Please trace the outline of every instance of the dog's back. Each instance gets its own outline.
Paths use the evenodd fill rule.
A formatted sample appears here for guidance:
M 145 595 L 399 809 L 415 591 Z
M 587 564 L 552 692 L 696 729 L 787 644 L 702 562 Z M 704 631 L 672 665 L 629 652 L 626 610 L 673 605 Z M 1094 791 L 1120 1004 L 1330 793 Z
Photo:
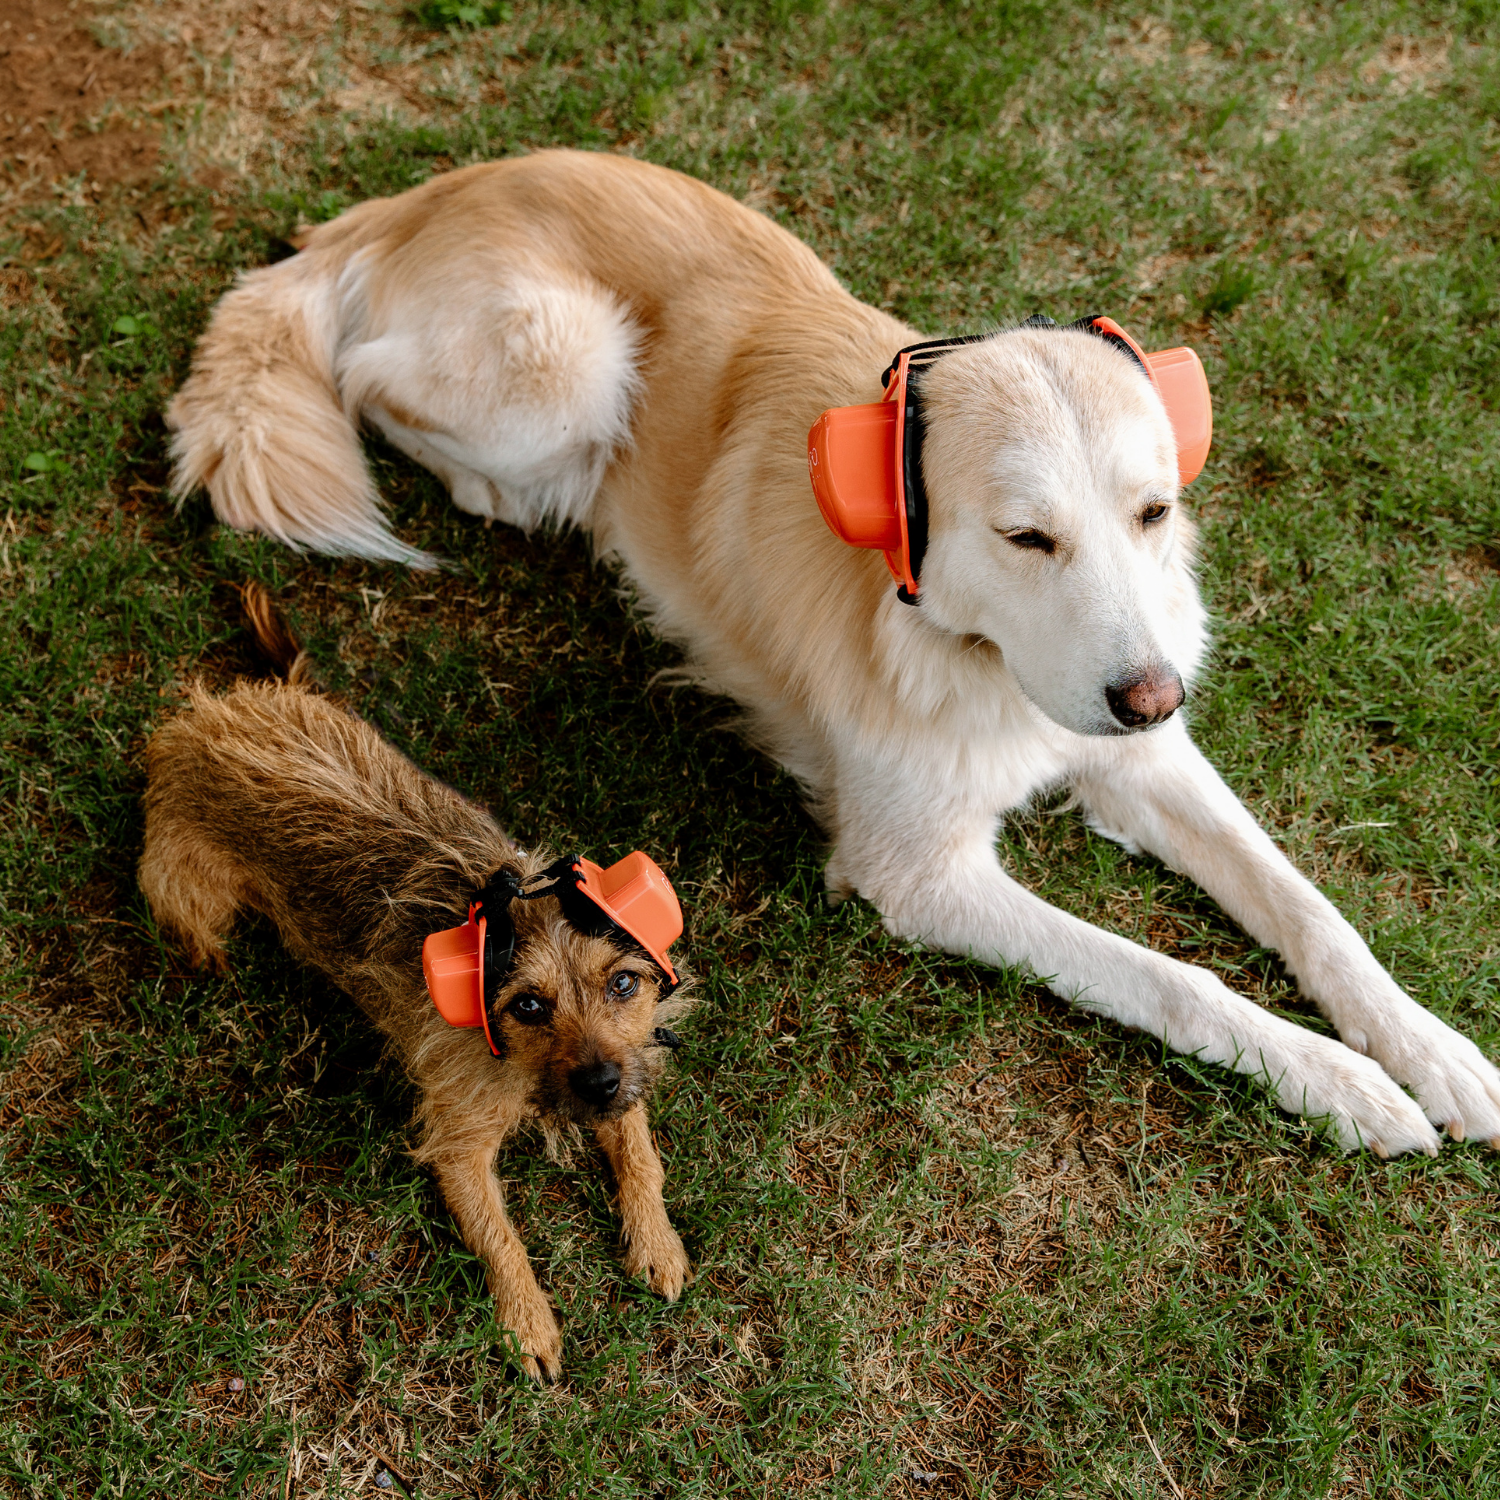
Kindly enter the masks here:
M 417 769 L 370 726 L 313 693 L 282 683 L 242 684 L 221 698 L 194 688 L 189 710 L 159 728 L 147 747 L 146 840 L 139 873 L 142 887 L 159 922 L 181 937 L 197 961 L 223 964 L 223 940 L 238 909 L 249 907 L 273 920 L 294 952 L 368 1003 L 351 982 L 353 969 L 368 962 L 409 969 L 420 986 L 419 952 L 424 935 L 462 918 L 464 900 L 511 853 L 502 831 L 480 809 Z

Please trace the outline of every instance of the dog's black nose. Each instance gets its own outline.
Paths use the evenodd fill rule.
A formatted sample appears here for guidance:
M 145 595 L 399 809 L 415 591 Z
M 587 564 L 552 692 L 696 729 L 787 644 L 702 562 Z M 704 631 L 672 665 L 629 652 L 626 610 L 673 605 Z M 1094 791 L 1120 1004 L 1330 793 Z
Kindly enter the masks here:
M 1119 723 L 1131 729 L 1160 723 L 1171 717 L 1184 701 L 1184 689 L 1179 674 L 1169 670 L 1143 673 L 1120 684 L 1105 687 L 1105 694 L 1110 710 Z
M 586 1103 L 601 1108 L 609 1105 L 619 1089 L 621 1074 L 619 1067 L 613 1062 L 600 1061 L 575 1068 L 569 1073 L 569 1083 L 575 1094 Z

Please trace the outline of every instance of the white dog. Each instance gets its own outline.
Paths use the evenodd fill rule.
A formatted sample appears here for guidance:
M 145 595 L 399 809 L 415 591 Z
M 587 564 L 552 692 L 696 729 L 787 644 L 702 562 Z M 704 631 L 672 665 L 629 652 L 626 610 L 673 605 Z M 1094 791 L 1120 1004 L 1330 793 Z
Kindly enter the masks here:
M 308 233 L 298 256 L 248 275 L 222 301 L 171 411 L 178 494 L 205 485 L 222 520 L 325 552 L 428 563 L 387 530 L 356 435 L 365 421 L 444 480 L 461 509 L 521 526 L 577 524 L 620 561 L 659 631 L 680 645 L 697 680 L 746 706 L 755 739 L 805 784 L 832 840 L 829 887 L 870 899 L 894 934 L 998 964 L 1024 965 L 1070 1002 L 1160 1037 L 1171 1047 L 1262 1078 L 1286 1111 L 1329 1119 L 1341 1142 L 1387 1154 L 1439 1148 L 1434 1124 L 1500 1145 L 1500 1076 L 1475 1046 L 1407 997 L 1328 901 L 1294 870 L 1193 745 L 1177 707 L 1205 651 L 1204 619 L 1192 573 L 1193 526 L 1179 501 L 1174 436 L 1157 390 L 1119 349 L 1082 331 L 1023 327 L 951 352 L 923 373 L 929 535 L 916 609 L 899 601 L 878 556 L 843 545 L 822 522 L 808 485 L 807 430 L 825 408 L 879 399 L 881 369 L 919 334 L 847 294 L 812 252 L 775 224 L 692 179 L 622 157 L 550 152 L 455 172 L 393 199 L 367 203 Z M 1003 813 L 1066 785 L 1098 831 L 1193 877 L 1260 942 L 1274 946 L 1343 1038 L 1332 1041 L 1264 1011 L 1212 975 L 1084 923 L 1033 897 L 1001 869 L 995 843 Z

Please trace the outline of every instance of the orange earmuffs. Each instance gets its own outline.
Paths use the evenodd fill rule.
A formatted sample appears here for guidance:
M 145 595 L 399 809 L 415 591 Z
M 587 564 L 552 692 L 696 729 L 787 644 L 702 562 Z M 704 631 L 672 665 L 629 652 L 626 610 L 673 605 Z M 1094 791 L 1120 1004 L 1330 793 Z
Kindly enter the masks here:
M 809 431 L 808 460 L 813 490 L 822 514 L 833 533 L 851 546 L 882 550 L 903 602 L 916 604 L 927 539 L 927 509 L 921 462 L 924 429 L 918 373 L 954 349 L 1004 335 L 986 334 L 920 343 L 901 350 L 881 378 L 886 393 L 881 402 L 826 410 Z M 1147 354 L 1112 318 L 1090 315 L 1069 326 L 1109 340 L 1137 364 L 1160 394 L 1175 436 L 1180 484 L 1189 484 L 1202 470 L 1212 438 L 1212 401 L 1201 361 L 1192 349 L 1180 347 Z M 1052 320 L 1038 315 L 1022 327 L 1056 327 Z
M 547 883 L 526 890 L 510 871 L 498 872 L 471 903 L 465 924 L 429 935 L 423 944 L 422 963 L 428 991 L 440 1015 L 453 1027 L 482 1028 L 493 1055 L 503 1056 L 489 1028 L 489 1002 L 513 965 L 516 934 L 509 910 L 510 901 L 556 897 L 569 924 L 587 935 L 609 937 L 645 951 L 665 980 L 664 997 L 680 983 L 666 953 L 684 930 L 680 906 L 666 874 L 644 853 L 637 850 L 605 869 L 574 855 L 557 861 L 534 877 Z

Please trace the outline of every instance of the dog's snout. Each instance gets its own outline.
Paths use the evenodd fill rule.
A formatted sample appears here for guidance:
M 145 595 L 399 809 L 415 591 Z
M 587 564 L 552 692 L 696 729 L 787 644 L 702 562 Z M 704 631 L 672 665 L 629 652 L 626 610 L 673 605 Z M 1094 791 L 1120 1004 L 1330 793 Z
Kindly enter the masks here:
M 614 1062 L 598 1061 L 571 1069 L 568 1076 L 570 1085 L 574 1093 L 586 1103 L 601 1108 L 608 1106 L 618 1091 L 621 1079 L 621 1070 Z
M 1139 728 L 1160 723 L 1171 717 L 1184 701 L 1184 688 L 1180 677 L 1174 670 L 1145 672 L 1120 684 L 1107 686 L 1104 692 L 1110 709 L 1117 721 L 1128 728 Z

